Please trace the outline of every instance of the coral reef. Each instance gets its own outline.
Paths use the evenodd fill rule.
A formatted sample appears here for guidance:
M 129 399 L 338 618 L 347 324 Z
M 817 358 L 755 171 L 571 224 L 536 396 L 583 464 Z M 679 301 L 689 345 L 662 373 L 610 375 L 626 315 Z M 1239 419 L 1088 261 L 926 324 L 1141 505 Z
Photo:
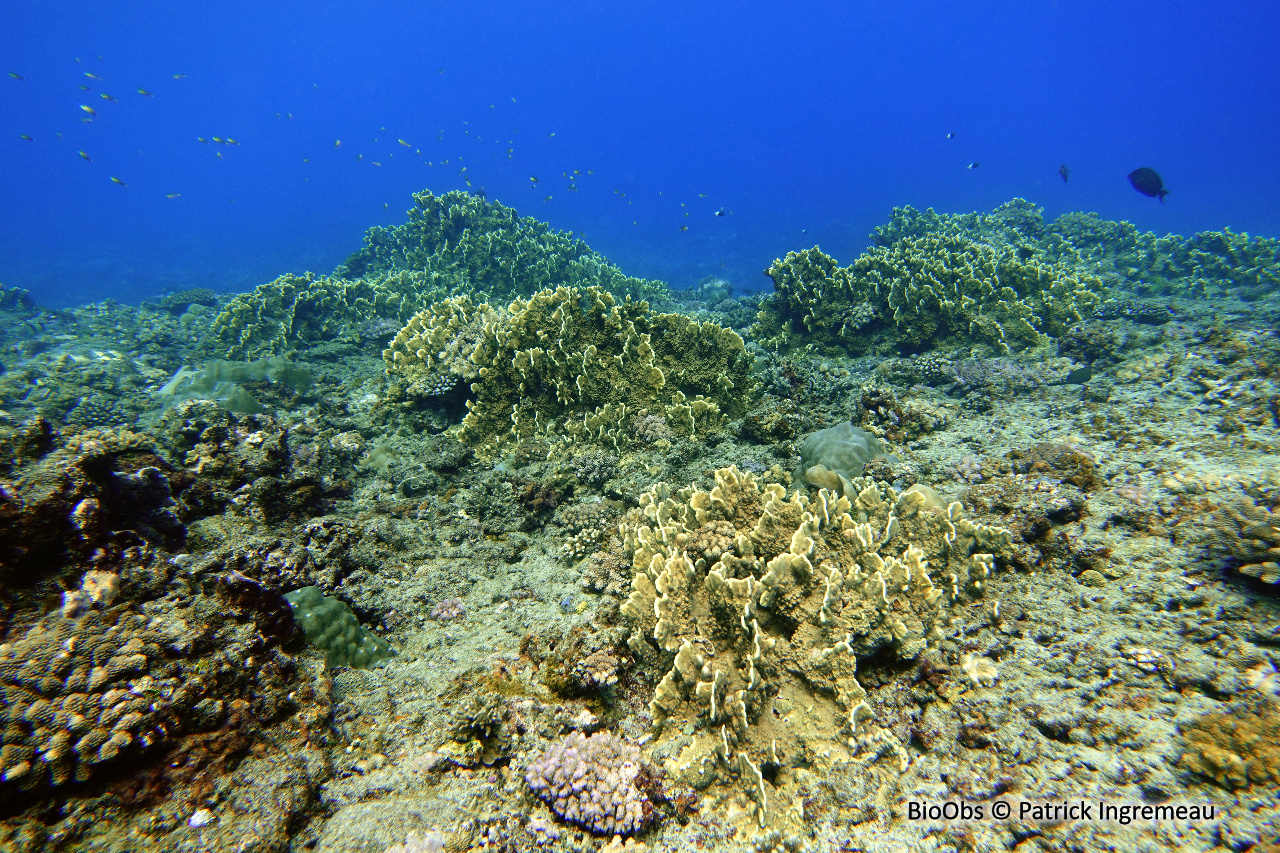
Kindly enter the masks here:
M 396 652 L 382 639 L 360 625 L 353 612 L 344 602 L 322 595 L 318 587 L 309 586 L 284 595 L 309 643 L 325 652 L 328 664 L 332 667 L 345 666 L 365 668 L 395 656 Z
M 852 491 L 851 481 L 862 477 L 865 464 L 884 454 L 884 448 L 876 436 L 848 422 L 843 422 L 835 426 L 817 431 L 806 437 L 800 447 L 800 462 L 794 474 L 794 480 L 799 483 L 827 488 L 842 495 Z
M 0 589 L 51 583 L 66 571 L 84 570 L 97 553 L 106 555 L 145 541 L 159 547 L 176 548 L 187 534 L 182 521 L 199 515 L 181 503 L 194 478 L 165 461 L 151 437 L 125 429 L 92 430 L 64 439 L 44 419 L 35 419 L 5 441 L 10 462 L 0 489 Z
M 529 217 L 519 217 L 512 208 L 457 190 L 438 196 L 426 191 L 413 195 L 414 206 L 407 211 L 408 223 L 391 228 L 374 227 L 365 232 L 365 245 L 335 270 L 334 275 L 349 278 L 365 278 L 401 271 L 423 271 L 447 283 L 446 291 L 451 295 L 469 295 L 481 301 L 491 299 L 505 301 L 561 285 L 583 288 L 596 287 L 620 298 L 659 300 L 667 295 L 664 283 L 628 277 L 580 240 Z
M 313 383 L 311 371 L 304 365 L 294 363 L 279 355 L 248 362 L 214 360 L 197 369 L 186 367 L 179 370 L 156 394 L 165 409 L 189 400 L 213 400 L 232 413 L 240 414 L 258 414 L 267 411 L 248 389 L 255 383 L 270 383 L 294 399 L 308 391 Z
M 917 236 L 903 236 L 873 248 L 843 269 L 817 248 L 789 253 L 765 271 L 774 281 L 776 292 L 763 306 L 755 329 L 764 345 L 787 350 L 802 345 L 856 354 L 978 346 L 999 354 L 1039 347 L 1091 314 L 1099 299 L 1101 281 L 1024 245 L 982 242 L 952 231 L 927 231 Z
M 914 487 L 900 494 L 859 480 L 850 498 L 822 488 L 812 499 L 732 468 L 718 469 L 714 489 L 655 487 L 643 495 L 636 515 L 623 523 L 624 542 L 633 555 L 633 589 L 622 610 L 634 628 L 629 647 L 647 665 L 668 668 L 649 705 L 662 737 L 657 750 L 672 778 L 702 790 L 715 782 L 746 798 L 762 827 L 770 820 L 762 767 L 780 785 L 777 775 L 806 761 L 825 766 L 853 760 L 859 751 L 890 751 L 906 762 L 902 745 L 869 721 L 871 713 L 855 674 L 857 658 L 884 653 L 910 660 L 945 634 L 949 608 L 981 593 L 1000 556 L 1008 551 L 1010 532 L 968 521 L 959 502 L 944 505 L 931 490 Z M 717 530 L 715 547 L 694 552 L 690 547 L 711 524 Z
M 1275 785 L 1280 782 L 1280 708 L 1275 701 L 1264 701 L 1253 707 L 1236 709 L 1234 713 L 1209 714 L 1195 720 L 1181 730 L 1188 747 L 1177 760 L 1180 766 L 1225 788 L 1240 788 L 1252 785 Z
M 662 415 L 676 435 L 704 434 L 745 411 L 751 393 L 750 360 L 739 335 L 712 323 L 698 323 L 678 314 L 653 314 L 646 302 L 616 301 L 610 293 L 591 286 L 583 290 L 562 287 L 515 300 L 500 312 L 458 296 L 414 316 L 384 353 L 388 373 L 399 389 L 392 394 L 408 399 L 442 383 L 442 374 L 471 384 L 459 437 L 470 445 L 490 448 L 531 437 L 602 445 L 615 451 L 631 442 L 628 417 L 638 414 Z
M 452 281 L 430 271 L 402 270 L 355 279 L 327 276 L 285 274 L 231 300 L 215 318 L 207 346 L 213 353 L 230 360 L 250 360 L 279 355 L 290 355 L 307 346 L 344 337 L 360 337 L 357 328 L 375 317 L 404 323 L 412 314 L 448 293 Z
M 1227 557 L 1236 572 L 1269 584 L 1280 584 L 1280 518 L 1275 511 L 1244 500 L 1237 500 L 1225 504 L 1215 512 L 1206 530 L 1208 544 L 1212 553 Z
M 655 772 L 643 759 L 638 747 L 607 733 L 585 736 L 574 732 L 551 747 L 530 765 L 525 777 L 530 789 L 562 819 L 600 835 L 631 836 L 643 831 L 653 820 L 654 806 L 645 790 L 644 777 Z

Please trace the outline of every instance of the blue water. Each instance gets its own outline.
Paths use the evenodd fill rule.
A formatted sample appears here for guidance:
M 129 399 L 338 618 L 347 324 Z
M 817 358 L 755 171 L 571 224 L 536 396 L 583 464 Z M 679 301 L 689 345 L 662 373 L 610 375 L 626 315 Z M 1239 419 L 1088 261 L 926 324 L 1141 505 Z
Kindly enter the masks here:
M 1164 234 L 1223 228 L 1280 236 L 1280 63 L 1275 62 L 1280 10 L 1276 3 L 1096 2 L 610 4 L 606 3 L 40 2 L 8 0 L 0 14 L 0 280 L 54 306 L 112 297 L 130 301 L 193 285 L 242 290 L 287 271 L 327 271 L 358 246 L 365 227 L 402 222 L 413 191 L 465 189 L 462 165 L 475 190 L 585 238 L 630 274 L 662 278 L 679 287 L 716 272 L 748 290 L 768 285 L 760 270 L 783 252 L 816 244 L 846 263 L 896 204 L 955 211 L 988 210 L 1017 195 L 1044 206 L 1047 215 L 1085 209 Z M 1159 170 L 1171 192 L 1163 205 L 1130 189 L 1124 175 L 1141 165 Z M 213 136 L 234 138 L 240 145 L 201 144 Z M 1073 170 L 1066 185 L 1055 174 L 1063 162 Z

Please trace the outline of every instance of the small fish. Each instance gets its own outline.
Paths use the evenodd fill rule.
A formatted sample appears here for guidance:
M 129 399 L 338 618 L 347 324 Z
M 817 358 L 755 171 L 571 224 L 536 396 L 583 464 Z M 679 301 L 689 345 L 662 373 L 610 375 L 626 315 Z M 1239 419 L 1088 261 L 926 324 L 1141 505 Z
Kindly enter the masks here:
M 239 141 L 228 137 L 225 141 L 227 145 L 240 145 Z
M 976 169 L 980 166 L 979 162 L 975 161 L 971 163 L 965 168 L 972 170 Z
M 84 150 L 79 150 L 77 153 L 81 158 L 87 162 L 92 162 L 90 156 Z
M 388 210 L 389 209 L 389 205 L 388 203 L 384 203 L 383 207 L 384 211 Z
M 175 199 L 181 197 L 181 193 L 170 193 L 165 195 L 165 199 Z
M 372 165 L 381 167 L 383 163 L 376 161 L 371 161 Z
M 362 154 L 358 154 L 357 157 L 357 162 L 363 161 L 362 160 L 363 156 Z
M 339 149 L 341 146 L 341 139 L 336 139 L 334 145 L 334 149 Z
M 539 183 L 539 179 L 535 176 L 530 176 L 531 185 L 536 185 Z
M 716 217 L 722 217 L 726 215 L 726 208 L 722 207 L 714 213 Z
M 510 99 L 512 103 L 516 103 L 517 101 L 515 97 L 511 97 Z
M 401 138 L 402 139 L 397 139 L 397 143 L 405 147 L 413 147 L 408 142 Z
M 113 102 L 116 102 L 117 99 L 110 95 L 105 93 L 103 93 L 98 96 L 102 99 Z
M 127 187 L 126 183 L 117 177 L 111 175 L 110 179 L 112 182 L 123 187 Z
M 33 137 L 30 136 L 26 134 L 20 134 L 20 138 L 27 141 L 34 141 Z
M 88 77 L 88 78 L 101 81 L 102 78 L 98 77 L 96 74 L 89 72 L 84 72 L 84 76 Z
M 548 138 L 554 137 L 557 134 L 554 132 L 552 132 L 548 134 Z
M 197 141 L 198 141 L 203 144 L 209 144 L 209 142 L 207 138 L 201 137 L 197 137 Z
M 90 87 L 86 85 L 82 85 L 78 88 L 83 91 L 91 91 L 91 87 Z
M 224 159 L 223 158 L 223 154 L 219 151 L 220 152 L 215 152 L 215 157 L 220 160 Z
M 698 196 L 699 198 L 703 198 L 707 197 L 707 194 L 705 193 L 699 193 Z
M 92 116 L 96 116 L 96 111 L 93 107 L 86 105 L 80 105 L 80 109 L 86 113 Z
M 181 79 L 185 79 L 187 75 L 183 74 L 173 74 L 171 78 L 177 80 Z
M 1068 181 L 1070 170 L 1066 164 L 1062 164 L 1056 172 L 1064 183 Z
M 137 93 L 145 97 L 154 97 L 152 93 L 144 89 L 136 89 Z
M 551 195 L 547 195 L 543 200 L 544 202 L 548 202 L 552 200 L 553 196 Z
M 15 72 L 10 71 L 12 72 L 8 72 L 9 76 L 14 79 L 19 81 L 23 81 L 24 79 L 22 76 Z
M 302 158 L 302 162 L 306 163 L 310 163 L 310 160 L 307 158 Z
M 215 136 L 211 137 L 213 142 L 220 144 L 225 144 L 225 139 Z
M 956 134 L 954 132 L 951 132 L 947 133 L 945 138 L 949 140 L 952 139 L 956 138 Z
M 686 225 L 681 225 L 679 230 L 682 232 L 686 232 L 688 230 L 688 226 Z
M 1127 177 L 1132 187 L 1145 196 L 1159 199 L 1163 204 L 1163 198 L 1169 191 L 1165 188 L 1161 177 L 1154 169 L 1143 167 L 1132 171 Z

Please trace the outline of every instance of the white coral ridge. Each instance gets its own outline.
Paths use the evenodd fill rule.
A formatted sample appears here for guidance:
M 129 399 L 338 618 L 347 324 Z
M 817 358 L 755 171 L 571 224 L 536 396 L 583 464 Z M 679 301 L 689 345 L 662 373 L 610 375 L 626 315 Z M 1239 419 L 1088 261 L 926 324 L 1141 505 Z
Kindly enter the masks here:
M 550 748 L 531 765 L 526 774 L 526 781 L 534 793 L 565 821 L 601 835 L 633 835 L 645 829 L 652 820 L 652 806 L 646 795 L 636 787 L 635 781 L 644 764 L 638 747 L 604 732 L 588 736 L 574 732 Z

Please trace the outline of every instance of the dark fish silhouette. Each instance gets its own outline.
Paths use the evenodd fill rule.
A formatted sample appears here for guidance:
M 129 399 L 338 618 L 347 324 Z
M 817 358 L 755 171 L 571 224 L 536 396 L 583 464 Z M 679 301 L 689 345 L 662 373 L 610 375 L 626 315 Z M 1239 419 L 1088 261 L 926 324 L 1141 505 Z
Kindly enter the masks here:
M 1151 168 L 1144 167 L 1135 170 L 1127 176 L 1130 183 L 1135 190 L 1148 197 L 1158 198 L 1163 204 L 1163 198 L 1169 191 L 1164 187 L 1163 182 L 1159 174 Z
M 1063 182 L 1065 183 L 1069 180 L 1070 169 L 1066 164 L 1061 164 L 1057 172 Z

